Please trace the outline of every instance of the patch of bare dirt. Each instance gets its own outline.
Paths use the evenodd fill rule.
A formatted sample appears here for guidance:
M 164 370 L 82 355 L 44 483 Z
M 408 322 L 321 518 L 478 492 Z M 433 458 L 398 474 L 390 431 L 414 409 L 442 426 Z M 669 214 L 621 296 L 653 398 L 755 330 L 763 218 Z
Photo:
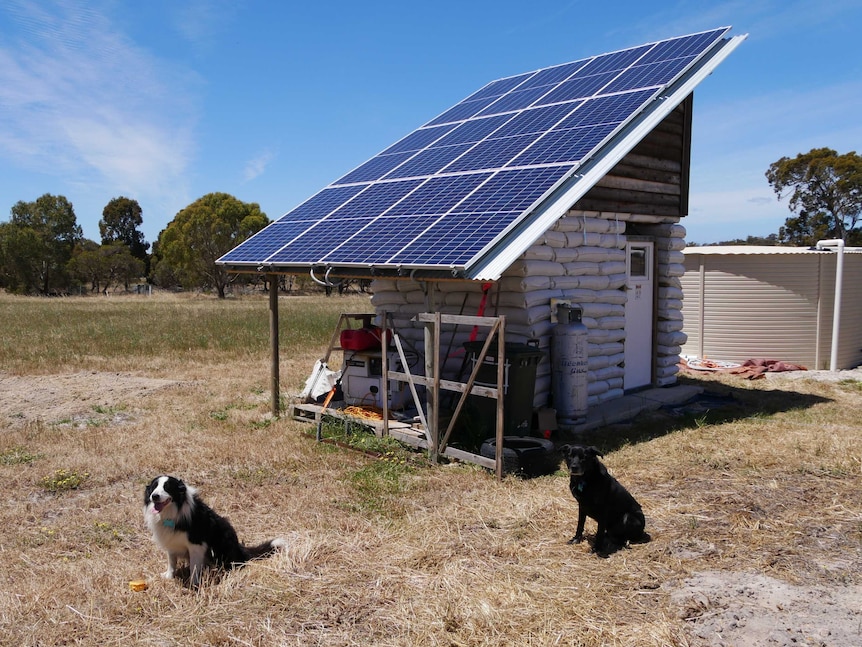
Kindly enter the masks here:
M 80 372 L 71 374 L 22 376 L 0 373 L 0 420 L 14 424 L 24 424 L 37 420 L 54 423 L 92 418 L 96 414 L 104 415 L 111 414 L 121 422 L 126 409 L 137 399 L 179 384 L 177 381 L 144 377 L 124 373 Z
M 693 633 L 711 647 L 719 647 L 743 645 L 755 647 L 823 647 L 861 645 L 862 641 L 862 586 L 846 586 L 796 585 L 758 573 L 704 571 L 694 574 L 671 592 L 671 599 L 678 608 L 680 616 L 691 623 Z

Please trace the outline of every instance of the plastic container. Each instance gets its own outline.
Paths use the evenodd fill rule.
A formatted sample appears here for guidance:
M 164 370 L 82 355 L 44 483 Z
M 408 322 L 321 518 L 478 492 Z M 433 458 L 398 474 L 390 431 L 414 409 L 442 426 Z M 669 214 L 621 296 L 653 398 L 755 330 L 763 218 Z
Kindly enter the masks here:
M 504 353 L 504 393 L 503 402 L 504 434 L 512 436 L 528 436 L 531 431 L 537 366 L 546 353 L 532 346 L 519 343 L 506 343 Z M 497 357 L 498 347 L 492 343 L 477 374 L 476 382 L 484 386 L 497 387 Z M 490 435 L 495 433 L 496 409 L 496 401 L 492 398 L 470 395 L 472 403 L 480 414 Z M 463 344 L 471 362 L 471 371 L 476 362 L 485 341 L 476 341 Z
M 381 344 L 382 332 L 380 328 L 374 327 L 369 328 L 347 329 L 341 331 L 340 336 L 340 345 L 342 349 L 357 351 L 376 349 L 381 349 Z

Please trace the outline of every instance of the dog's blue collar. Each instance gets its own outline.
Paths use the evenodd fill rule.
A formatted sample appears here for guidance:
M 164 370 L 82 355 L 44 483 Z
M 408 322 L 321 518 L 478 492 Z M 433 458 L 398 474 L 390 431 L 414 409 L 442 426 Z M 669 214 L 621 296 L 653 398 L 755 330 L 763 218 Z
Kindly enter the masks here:
M 162 525 L 167 528 L 174 529 L 176 524 L 174 519 L 166 519 L 162 521 Z

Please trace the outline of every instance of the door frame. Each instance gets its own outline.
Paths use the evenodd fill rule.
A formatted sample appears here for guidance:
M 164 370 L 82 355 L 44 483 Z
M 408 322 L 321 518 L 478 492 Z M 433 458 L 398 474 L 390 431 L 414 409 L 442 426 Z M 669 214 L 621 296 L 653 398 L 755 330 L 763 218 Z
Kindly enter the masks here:
M 648 369 L 648 377 L 645 382 L 639 383 L 629 387 L 628 383 L 633 379 L 633 374 L 629 372 L 626 363 L 632 356 L 627 357 L 624 366 L 623 388 L 625 393 L 651 387 L 655 381 L 655 374 L 657 322 L 657 303 L 658 287 L 657 274 L 658 268 L 655 238 L 651 236 L 633 235 L 626 237 L 626 283 L 625 287 L 627 296 L 626 303 L 626 345 L 629 340 L 629 298 L 630 290 L 629 283 L 631 275 L 631 246 L 646 246 L 649 250 L 646 269 L 648 276 L 647 280 L 651 286 L 651 298 L 649 304 L 649 351 L 647 355 Z M 624 355 L 628 348 L 624 346 Z

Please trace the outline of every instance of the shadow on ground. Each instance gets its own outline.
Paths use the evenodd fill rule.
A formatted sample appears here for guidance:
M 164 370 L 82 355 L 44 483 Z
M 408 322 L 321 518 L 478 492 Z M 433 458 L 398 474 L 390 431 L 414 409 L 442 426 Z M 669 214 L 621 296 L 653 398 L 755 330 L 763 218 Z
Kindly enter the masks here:
M 560 433 L 553 438 L 557 442 L 573 442 L 595 446 L 603 452 L 611 452 L 623 446 L 646 441 L 682 429 L 698 426 L 721 424 L 756 417 L 768 416 L 783 412 L 808 408 L 820 403 L 829 402 L 831 398 L 790 390 L 760 390 L 718 382 L 707 382 L 681 375 L 678 383 L 702 387 L 703 392 L 683 403 L 663 406 L 657 410 L 639 414 L 633 419 L 578 433 Z

